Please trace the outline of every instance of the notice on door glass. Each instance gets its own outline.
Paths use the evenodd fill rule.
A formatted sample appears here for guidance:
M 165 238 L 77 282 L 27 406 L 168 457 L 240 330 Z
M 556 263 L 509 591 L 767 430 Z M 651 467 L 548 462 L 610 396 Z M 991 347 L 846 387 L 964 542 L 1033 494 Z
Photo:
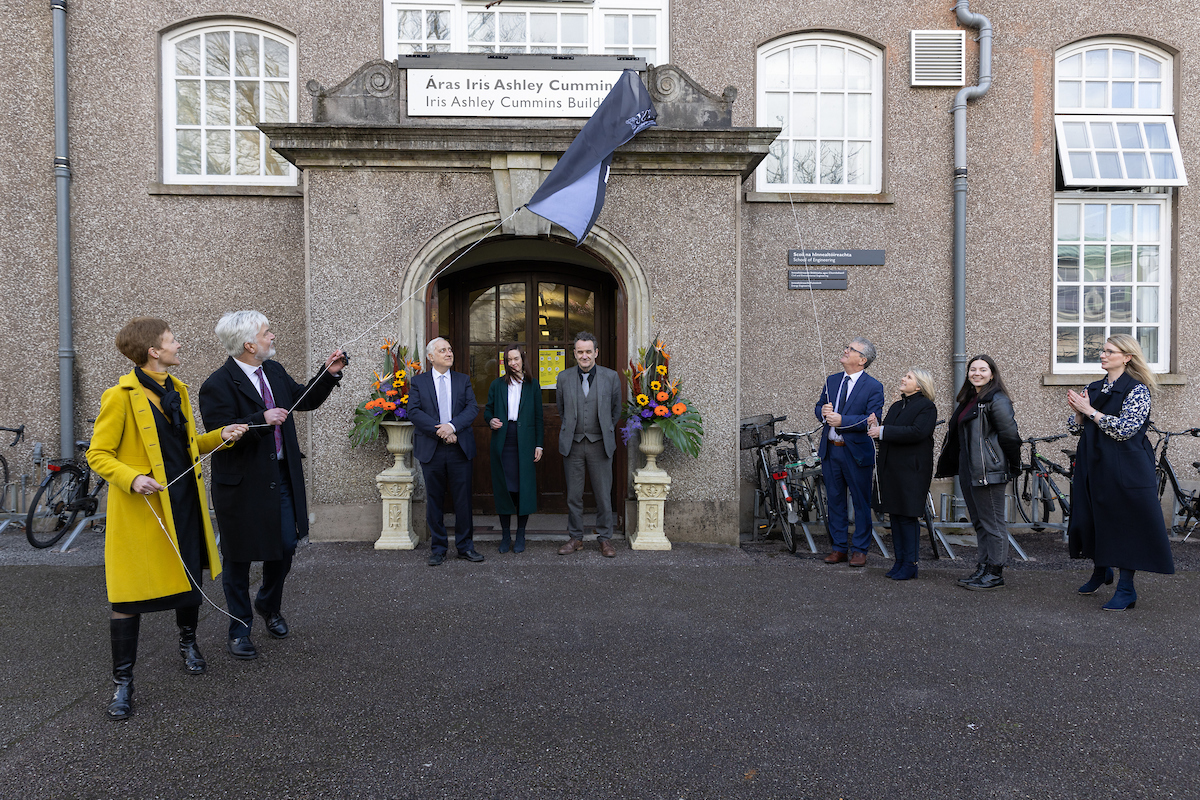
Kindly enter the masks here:
M 540 349 L 539 354 L 539 385 L 544 388 L 551 388 L 555 386 L 558 373 L 565 369 L 565 349 Z

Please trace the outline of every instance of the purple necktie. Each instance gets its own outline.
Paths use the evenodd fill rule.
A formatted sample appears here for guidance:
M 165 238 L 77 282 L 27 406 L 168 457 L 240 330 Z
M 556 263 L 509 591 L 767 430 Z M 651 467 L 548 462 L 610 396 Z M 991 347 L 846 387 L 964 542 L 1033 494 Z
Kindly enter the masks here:
M 267 410 L 277 408 L 268 383 L 265 381 L 265 377 L 261 366 L 255 372 Z M 274 434 L 277 458 L 282 456 L 282 438 L 280 426 L 273 426 Z

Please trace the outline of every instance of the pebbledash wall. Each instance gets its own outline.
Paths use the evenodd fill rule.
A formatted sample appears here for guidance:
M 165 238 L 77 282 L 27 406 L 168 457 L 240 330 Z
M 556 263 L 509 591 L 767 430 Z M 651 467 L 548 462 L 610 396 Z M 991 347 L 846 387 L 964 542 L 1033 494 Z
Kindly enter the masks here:
M 211 330 L 221 312 L 251 306 L 268 314 L 277 332 L 279 359 L 297 378 L 398 303 L 405 291 L 520 204 L 582 123 L 582 119 L 314 118 L 313 91 L 328 91 L 405 50 L 440 45 L 467 50 L 461 21 L 485 3 L 343 2 L 316 7 L 268 2 L 67 3 L 77 435 L 86 436 L 101 395 L 129 366 L 113 347 L 113 335 L 132 315 L 162 315 L 185 344 L 179 377 L 194 388 L 225 359 Z M 684 70 L 694 98 L 720 109 L 736 89 L 727 126 L 662 126 L 642 134 L 619 152 L 595 234 L 580 248 L 614 271 L 628 298 L 621 331 L 631 352 L 655 331 L 671 342 L 674 364 L 704 415 L 707 434 L 698 462 L 670 452 L 662 461 L 675 480 L 667 507 L 671 539 L 734 544 L 746 518 L 747 471 L 737 448 L 738 419 L 760 413 L 787 414 L 797 430 L 809 428 L 819 386 L 850 336 L 867 335 L 881 354 L 871 371 L 891 389 L 913 363 L 934 371 L 943 416 L 951 411 L 951 106 L 957 86 L 910 86 L 911 31 L 963 31 L 948 3 L 762 2 L 647 0 L 623 4 L 507 0 L 493 11 L 591 14 L 590 51 L 620 50 L 605 15 L 630 10 L 628 53 Z M 967 348 L 995 356 L 1011 389 L 1025 436 L 1063 430 L 1065 391 L 1099 373 L 1085 363 L 1071 364 L 1070 327 L 1124 326 L 1125 290 L 1133 291 L 1130 326 L 1155 327 L 1164 382 L 1153 416 L 1173 429 L 1200 424 L 1200 404 L 1189 389 L 1200 361 L 1195 253 L 1200 252 L 1197 200 L 1188 186 L 1065 187 L 1054 126 L 1068 117 L 1071 48 L 1081 52 L 1080 91 L 1106 92 L 1074 109 L 1108 121 L 1168 119 L 1178 138 L 1171 155 L 1193 180 L 1199 173 L 1195 97 L 1200 96 L 1200 23 L 1176 7 L 983 0 L 970 4 L 995 26 L 994 85 L 968 108 Z M 58 437 L 51 12 L 48 5 L 18 4 L 8 9 L 0 50 L 20 56 L 0 93 L 1 279 L 5 288 L 0 425 L 21 424 L 53 453 Z M 223 26 L 283 42 L 269 76 L 265 54 L 255 91 L 270 140 L 300 171 L 256 149 L 262 176 L 211 180 L 196 175 L 166 116 L 176 102 L 163 54 L 188 31 Z M 364 393 L 378 335 L 424 336 L 426 308 L 415 302 L 360 342 L 343 388 L 318 412 L 301 416 L 317 538 L 368 539 L 379 534 L 378 500 L 373 478 L 388 460 L 382 446 L 351 451 L 345 438 L 350 411 Z M 850 149 L 865 141 L 870 154 L 842 166 L 862 183 L 805 184 L 768 155 L 780 95 L 794 103 L 787 138 L 807 142 L 802 68 L 781 78 L 768 59 L 785 50 L 798 65 L 805 46 L 855 54 L 856 105 L 868 118 L 815 133 Z M 787 250 L 800 247 L 886 250 L 884 266 L 849 267 L 849 290 L 811 293 L 786 289 Z M 1089 239 L 1108 271 L 1071 282 L 1071 241 L 1054 227 L 1070 204 L 1109 208 L 1100 238 Z M 1112 205 L 1157 205 L 1161 232 L 1134 243 L 1143 273 L 1125 282 L 1125 244 Z M 402 40 L 401 11 L 448 9 L 449 34 L 423 16 L 420 41 Z M 566 248 L 571 239 L 518 220 L 495 235 Z M 1156 82 L 1164 95 L 1149 114 L 1119 109 L 1128 82 L 1138 98 Z M 1126 81 L 1114 49 L 1158 60 L 1160 78 L 1149 63 Z M 966 84 L 977 81 L 975 30 L 966 30 Z M 1106 74 L 1089 73 L 1088 48 L 1107 49 Z M 230 124 L 235 141 L 254 148 L 245 126 Z M 28 444 L 9 461 L 28 470 Z M 558 48 L 571 39 L 560 20 Z M 1199 455 L 1181 448 L 1182 464 Z

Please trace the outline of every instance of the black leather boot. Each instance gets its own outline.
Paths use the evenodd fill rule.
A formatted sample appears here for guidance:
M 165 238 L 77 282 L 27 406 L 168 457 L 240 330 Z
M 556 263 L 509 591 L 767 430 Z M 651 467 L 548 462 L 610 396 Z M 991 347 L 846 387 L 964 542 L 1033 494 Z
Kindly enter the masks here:
M 962 586 L 966 586 L 982 577 L 986 573 L 987 565 L 983 563 L 978 563 L 976 566 L 975 571 L 968 576 L 957 580 L 958 585 Z
M 110 635 L 113 664 L 112 673 L 115 690 L 107 709 L 108 719 L 121 720 L 128 718 L 131 713 L 131 701 L 134 689 L 133 684 L 133 668 L 135 663 L 140 625 L 140 615 L 125 618 L 110 619 Z
M 976 580 L 966 584 L 964 587 L 970 590 L 991 590 L 1003 587 L 1005 583 L 1002 576 L 1003 566 L 989 565 L 985 573 Z
M 179 650 L 185 664 L 186 671 L 190 674 L 198 675 L 206 672 L 206 661 L 196 642 L 196 626 L 179 626 Z

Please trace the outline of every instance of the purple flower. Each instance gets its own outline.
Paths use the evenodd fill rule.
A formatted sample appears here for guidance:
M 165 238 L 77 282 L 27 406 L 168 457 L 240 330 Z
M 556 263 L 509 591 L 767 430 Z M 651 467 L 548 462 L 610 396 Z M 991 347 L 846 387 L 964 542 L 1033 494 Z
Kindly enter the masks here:
M 407 419 L 407 413 L 404 408 L 396 408 L 398 409 L 394 412 L 397 419 Z
M 623 443 L 627 445 L 636 433 L 642 429 L 642 425 L 640 419 L 636 416 L 632 416 L 628 418 L 626 425 L 622 429 Z
M 641 418 L 646 419 L 650 419 L 653 415 L 653 409 L 648 408 L 641 410 L 640 414 Z

